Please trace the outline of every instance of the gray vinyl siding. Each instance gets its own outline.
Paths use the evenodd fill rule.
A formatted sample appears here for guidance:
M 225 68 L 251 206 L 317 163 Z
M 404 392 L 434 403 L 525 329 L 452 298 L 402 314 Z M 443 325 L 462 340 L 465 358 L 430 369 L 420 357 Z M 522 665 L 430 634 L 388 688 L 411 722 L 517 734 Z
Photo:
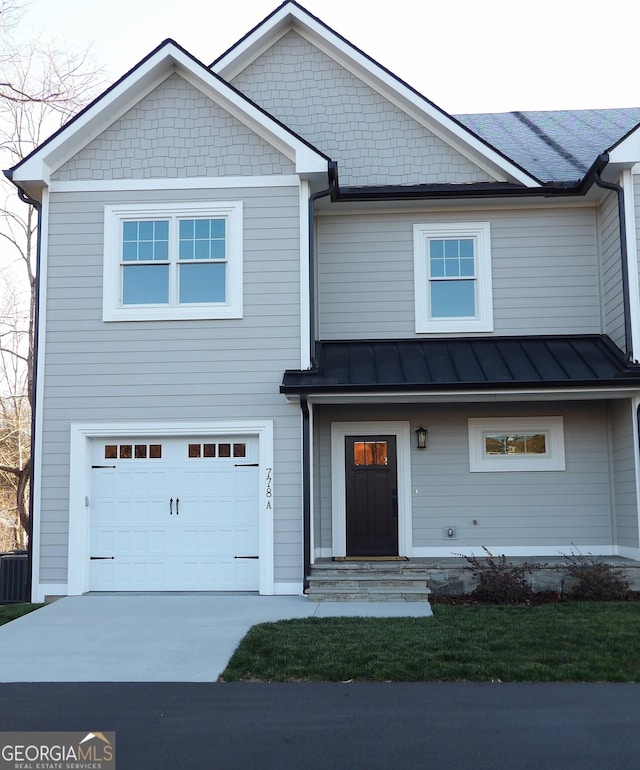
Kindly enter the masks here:
M 636 548 L 640 545 L 638 527 L 637 500 L 633 429 L 634 414 L 632 405 L 629 401 L 612 402 L 610 409 L 610 417 L 612 441 L 612 474 L 615 511 L 614 526 L 614 541 L 616 545 L 632 548 Z
M 622 350 L 625 346 L 623 290 L 622 283 L 622 268 L 620 254 L 620 228 L 618 214 L 617 196 L 613 192 L 609 192 L 599 209 L 597 218 L 599 241 L 599 246 L 601 254 L 601 275 L 603 318 L 603 330 Z
M 293 164 L 272 146 L 178 75 L 174 73 L 52 175 L 53 180 L 99 180 L 273 175 L 293 173 Z
M 301 574 L 300 451 L 300 410 L 278 394 L 283 370 L 300 365 L 299 194 L 297 187 L 286 188 L 134 193 L 55 193 L 51 195 L 45 362 L 41 516 L 42 520 L 41 579 L 52 582 L 66 582 L 69 491 L 69 427 L 71 422 L 266 419 L 274 419 L 275 581 L 300 582 Z M 103 225 L 105 203 L 195 200 L 240 200 L 244 201 L 244 318 L 236 320 L 103 323 L 102 317 Z
M 495 335 L 601 333 L 601 323 L 595 218 L 593 209 L 588 207 L 537 210 L 495 210 L 436 213 L 429 211 L 406 213 L 329 215 L 318 217 L 318 275 L 319 335 L 321 339 L 357 338 L 403 338 L 415 336 L 413 223 L 489 221 L 491 228 L 494 328 Z
M 370 184 L 463 183 L 493 181 L 489 175 L 382 96 L 375 90 L 298 34 L 291 30 L 231 81 L 235 87 L 312 144 L 338 162 L 341 185 Z
M 572 546 L 610 546 L 612 542 L 612 488 L 610 478 L 607 409 L 605 402 L 573 403 L 511 404 L 507 408 L 478 405 L 437 405 L 373 407 L 326 407 L 318 417 L 317 438 L 321 458 L 317 482 L 320 497 L 316 502 L 316 516 L 320 519 L 321 539 L 317 546 L 331 548 L 331 472 L 330 427 L 333 421 L 410 420 L 412 433 L 420 424 L 429 429 L 429 447 L 425 450 L 411 449 L 412 473 L 413 547 L 450 547 L 452 555 L 460 548 L 503 547 L 566 547 L 568 553 Z M 468 417 L 563 415 L 566 459 L 566 471 L 491 472 L 471 473 L 469 467 Z M 445 537 L 442 530 L 454 526 L 459 536 L 454 541 Z

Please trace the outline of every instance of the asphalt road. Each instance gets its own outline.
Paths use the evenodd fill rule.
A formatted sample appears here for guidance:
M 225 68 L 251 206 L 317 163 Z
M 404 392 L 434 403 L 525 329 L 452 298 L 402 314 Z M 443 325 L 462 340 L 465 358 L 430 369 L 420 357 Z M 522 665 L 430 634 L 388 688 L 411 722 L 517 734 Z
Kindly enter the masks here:
M 114 683 L 0 684 L 0 731 L 116 731 L 117 770 L 235 770 L 239 768 L 266 770 L 345 768 L 352 770 L 427 768 L 435 770 L 556 770 L 618 770 L 640 766 L 640 685 L 620 684 L 347 683 L 343 684 Z

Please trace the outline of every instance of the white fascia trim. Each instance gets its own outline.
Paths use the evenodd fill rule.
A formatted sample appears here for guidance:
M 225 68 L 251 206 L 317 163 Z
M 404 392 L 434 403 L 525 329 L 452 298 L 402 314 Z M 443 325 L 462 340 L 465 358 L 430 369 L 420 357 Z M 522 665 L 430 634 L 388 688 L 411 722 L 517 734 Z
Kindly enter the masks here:
M 628 280 L 632 347 L 636 361 L 640 355 L 640 273 L 639 269 L 635 207 L 635 199 L 633 175 L 630 170 L 623 170 L 621 177 L 621 182 L 624 194 L 624 210 L 627 253 L 627 274 Z
M 230 51 L 213 66 L 213 70 L 229 81 L 290 29 L 294 30 L 350 71 L 440 138 L 499 181 L 512 180 L 528 187 L 539 187 L 540 183 L 466 130 L 448 116 L 371 60 L 346 41 L 337 36 L 321 24 L 307 12 L 296 6 L 283 6 Z
M 311 192 L 309 183 L 301 180 L 299 192 L 300 251 L 300 314 L 301 354 L 300 365 L 301 371 L 310 368 L 312 354 L 310 338 L 310 296 L 309 235 L 309 201 Z
M 32 597 L 37 594 L 40 575 L 42 480 L 44 379 L 44 371 L 46 336 L 47 303 L 48 252 L 49 198 L 48 192 L 45 187 L 41 203 L 41 218 L 38 236 L 40 240 L 40 259 L 38 267 L 39 299 L 38 316 L 38 342 L 36 368 L 36 386 L 34 424 L 35 443 L 32 451 L 34 472 L 31 483 L 32 487 L 31 492 L 33 501 L 32 538 L 31 546 L 32 552 Z M 35 603 L 43 600 L 31 598 Z
M 347 394 L 332 394 L 312 393 L 308 395 L 309 403 L 328 404 L 362 404 L 366 403 L 393 404 L 416 403 L 498 403 L 525 401 L 576 401 L 632 398 L 640 395 L 638 388 L 604 389 L 589 388 L 585 389 L 553 389 L 544 391 L 512 390 L 487 392 L 483 391 L 434 391 L 426 393 L 422 391 L 382 392 L 378 393 L 362 392 L 355 392 Z M 297 393 L 286 396 L 290 402 L 296 403 L 300 397 Z
M 16 170 L 13 178 L 16 183 L 37 180 L 49 181 L 50 175 L 109 126 L 115 122 L 132 106 L 142 99 L 175 71 L 275 147 L 294 163 L 298 173 L 327 172 L 327 160 L 278 123 L 257 108 L 226 84 L 192 59 L 172 43 L 167 43 L 152 56 L 145 60 L 42 147 Z
M 399 555 L 412 557 L 412 515 L 410 421 L 379 421 L 371 420 L 364 422 L 335 422 L 331 424 L 331 468 L 332 490 L 332 555 L 340 557 L 346 556 L 346 484 L 345 461 L 345 436 L 350 435 L 395 435 L 397 443 L 398 524 L 398 541 Z
M 85 501 L 91 497 L 90 472 L 91 467 L 90 442 L 93 438 L 122 436 L 133 437 L 159 436 L 172 437 L 208 435 L 257 435 L 259 440 L 259 458 L 263 495 L 261 499 L 259 545 L 259 592 L 263 595 L 274 595 L 274 552 L 273 541 L 274 527 L 273 518 L 276 505 L 277 479 L 273 479 L 273 422 L 250 420 L 215 420 L 209 421 L 72 423 L 70 427 L 70 471 L 68 573 L 68 595 L 78 595 L 89 591 L 89 518 Z M 273 483 L 267 485 L 267 479 Z
M 634 164 L 640 162 L 640 128 L 636 128 L 632 133 L 628 135 L 625 139 L 609 150 L 609 164 L 616 164 L 618 163 L 626 165 Z
M 84 193 L 103 192 L 173 190 L 246 189 L 259 188 L 288 187 L 298 187 L 301 179 L 296 175 L 289 175 L 273 176 L 247 176 L 180 178 L 89 180 L 52 181 L 49 186 L 50 191 L 57 193 L 80 192 Z
M 427 547 L 413 547 L 413 558 L 446 557 L 454 558 L 458 556 L 474 556 L 482 558 L 486 555 L 484 547 L 494 556 L 501 555 L 512 557 L 532 557 L 561 556 L 579 553 L 584 555 L 605 556 L 621 555 L 617 546 L 611 545 L 583 545 L 575 546 L 571 544 L 563 545 L 526 546 L 498 545 L 489 544 L 485 546 L 457 546 L 454 541 L 451 546 Z M 636 558 L 632 555 L 627 558 Z

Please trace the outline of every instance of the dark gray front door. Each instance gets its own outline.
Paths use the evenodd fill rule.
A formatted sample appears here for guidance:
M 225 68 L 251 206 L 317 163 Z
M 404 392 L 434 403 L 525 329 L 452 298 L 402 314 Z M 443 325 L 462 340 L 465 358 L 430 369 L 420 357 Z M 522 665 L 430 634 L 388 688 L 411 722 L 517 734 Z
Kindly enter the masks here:
M 347 556 L 389 556 L 398 554 L 397 468 L 395 436 L 382 435 L 378 436 L 345 436 L 345 451 Z

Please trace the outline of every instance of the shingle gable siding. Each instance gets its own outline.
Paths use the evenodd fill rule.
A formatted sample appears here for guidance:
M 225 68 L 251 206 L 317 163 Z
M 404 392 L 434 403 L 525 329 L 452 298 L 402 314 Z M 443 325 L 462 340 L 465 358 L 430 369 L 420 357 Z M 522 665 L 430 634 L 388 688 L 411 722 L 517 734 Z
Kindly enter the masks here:
M 235 78 L 231 83 L 251 99 L 338 162 L 341 185 L 368 184 L 466 183 L 494 181 L 491 177 L 395 106 L 297 33 L 290 31 Z
M 173 74 L 70 160 L 53 175 L 54 180 L 93 180 L 275 175 L 293 173 L 293 163 L 260 137 L 178 75 Z

